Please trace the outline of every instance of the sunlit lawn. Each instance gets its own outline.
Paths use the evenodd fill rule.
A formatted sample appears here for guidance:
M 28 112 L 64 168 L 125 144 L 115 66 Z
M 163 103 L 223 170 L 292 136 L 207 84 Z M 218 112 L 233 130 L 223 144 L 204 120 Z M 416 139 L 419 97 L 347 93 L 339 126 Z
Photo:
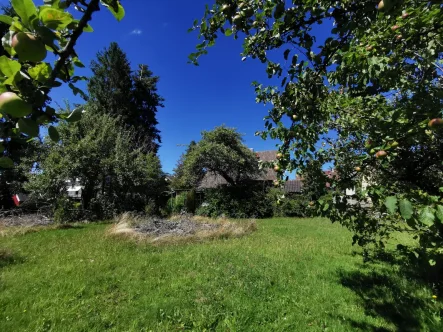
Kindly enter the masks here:
M 431 292 L 413 281 L 398 277 L 395 266 L 388 263 L 364 265 L 356 247 L 351 246 L 351 234 L 339 225 L 334 225 L 324 219 L 274 219 L 258 221 L 258 231 L 248 237 L 174 246 L 154 247 L 104 236 L 109 225 L 99 224 L 88 225 L 81 228 L 49 230 L 0 238 L 0 247 L 10 252 L 0 260 L 0 331 L 175 331 L 179 330 L 254 331 L 385 331 L 404 331 L 435 330 Z

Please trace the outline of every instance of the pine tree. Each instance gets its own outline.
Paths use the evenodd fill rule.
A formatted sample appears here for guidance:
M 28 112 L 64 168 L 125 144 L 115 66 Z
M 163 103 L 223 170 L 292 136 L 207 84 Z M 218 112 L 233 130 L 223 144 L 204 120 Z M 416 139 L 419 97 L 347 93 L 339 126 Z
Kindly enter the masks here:
M 124 128 L 132 127 L 137 134 L 134 140 L 134 146 L 138 148 L 142 147 L 145 152 L 157 152 L 161 142 L 160 133 L 157 127 L 158 122 L 156 116 L 159 107 L 163 107 L 162 103 L 164 99 L 157 93 L 157 84 L 159 80 L 159 76 L 153 76 L 147 65 L 139 65 L 139 69 L 133 73 L 126 55 L 120 47 L 114 41 L 107 49 L 97 54 L 97 61 L 92 61 L 91 66 L 94 75 L 89 82 L 88 88 L 90 96 L 90 103 L 93 103 L 99 112 L 120 118 Z
M 191 141 L 186 150 L 180 157 L 178 161 L 177 162 L 176 166 L 173 170 L 173 176 L 171 180 L 171 187 L 174 189 L 186 189 L 191 188 L 193 184 L 191 180 L 185 176 L 184 163 L 186 159 L 190 154 L 196 146 L 198 144 L 194 141 Z
M 106 113 L 112 116 L 120 116 L 125 123 L 131 112 L 132 97 L 133 85 L 131 77 L 131 71 L 130 64 L 126 55 L 117 43 L 111 43 L 109 47 L 102 52 L 97 53 L 97 61 L 91 61 L 91 69 L 94 75 L 90 78 L 88 88 L 91 102 L 98 107 L 93 107 L 103 113 Z
M 148 65 L 139 65 L 139 69 L 132 77 L 134 84 L 134 101 L 136 108 L 137 116 L 132 118 L 132 125 L 138 129 L 140 142 L 150 150 L 156 152 L 160 146 L 157 142 L 161 143 L 160 131 L 156 127 L 158 123 L 156 116 L 159 107 L 163 107 L 163 103 L 164 99 L 157 93 L 157 84 L 159 81 L 159 76 L 153 76 L 153 72 L 149 70 Z

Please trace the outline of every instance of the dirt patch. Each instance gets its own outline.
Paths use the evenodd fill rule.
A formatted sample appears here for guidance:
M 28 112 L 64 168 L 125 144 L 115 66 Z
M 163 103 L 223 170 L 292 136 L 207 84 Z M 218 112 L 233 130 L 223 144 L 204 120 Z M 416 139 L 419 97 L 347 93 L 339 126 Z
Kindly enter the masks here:
M 53 220 L 49 218 L 47 214 L 39 213 L 24 213 L 23 211 L 15 210 L 11 210 L 9 211 L 0 211 L 0 236 L 6 236 L 24 234 L 31 232 L 37 231 L 48 227 L 53 227 L 55 224 Z
M 197 241 L 208 239 L 235 237 L 246 235 L 256 230 L 256 223 L 253 219 L 241 222 L 224 219 L 215 220 L 198 217 L 195 218 L 188 215 L 179 216 L 169 219 L 136 216 L 126 213 L 116 219 L 117 224 L 112 227 L 110 231 L 110 235 L 121 235 L 140 240 L 144 240 L 153 243 L 177 243 Z
M 0 215 L 0 225 L 7 227 L 26 227 L 41 226 L 45 226 L 50 225 L 54 223 L 52 219 L 45 215 L 41 214 L 11 214 L 7 215 Z

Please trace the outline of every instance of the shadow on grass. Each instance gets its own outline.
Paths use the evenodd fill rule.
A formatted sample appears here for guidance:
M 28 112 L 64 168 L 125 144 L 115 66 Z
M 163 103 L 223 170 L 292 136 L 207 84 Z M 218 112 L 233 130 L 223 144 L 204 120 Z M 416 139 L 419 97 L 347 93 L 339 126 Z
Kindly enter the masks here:
M 62 224 L 57 224 L 54 229 L 73 229 L 80 230 L 85 228 L 85 226 L 80 224 L 75 223 L 75 224 L 64 223 Z
M 19 257 L 13 254 L 10 250 L 2 248 L 0 248 L 0 269 L 12 264 L 21 263 L 23 260 Z
M 419 269 L 416 265 L 402 265 L 401 269 L 394 270 L 393 266 L 399 262 L 396 256 L 386 253 L 368 263 L 362 264 L 358 270 L 350 271 L 339 271 L 340 282 L 344 286 L 354 291 L 360 298 L 366 314 L 370 316 L 383 318 L 386 322 L 395 326 L 395 331 L 443 331 L 443 325 L 440 321 L 442 306 L 430 297 L 429 285 L 423 279 Z M 383 328 L 363 322 L 350 320 L 351 327 L 366 331 L 390 331 L 390 329 Z M 384 262 L 384 264 L 375 264 L 375 262 Z

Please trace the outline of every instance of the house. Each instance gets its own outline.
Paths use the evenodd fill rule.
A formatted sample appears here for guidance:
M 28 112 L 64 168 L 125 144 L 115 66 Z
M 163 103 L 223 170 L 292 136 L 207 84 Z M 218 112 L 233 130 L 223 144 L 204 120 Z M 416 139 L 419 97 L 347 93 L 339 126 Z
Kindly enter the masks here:
M 227 181 L 220 175 L 211 173 L 207 173 L 202 180 L 198 188 L 200 191 L 205 189 L 216 188 L 219 186 L 227 184 Z M 258 181 L 262 183 L 264 187 L 272 186 L 277 179 L 277 174 L 272 168 L 264 169 L 264 173 L 257 179 L 254 181 Z M 259 151 L 255 152 L 256 156 L 259 161 L 266 162 L 271 162 L 277 160 L 277 151 L 273 150 L 266 151 Z M 290 180 L 285 183 L 284 191 L 288 194 L 293 193 L 300 193 L 302 188 L 302 180 Z
M 75 180 L 67 180 L 65 181 L 66 185 L 66 189 L 68 197 L 75 199 L 81 199 L 82 195 L 82 191 L 84 187 L 84 186 L 81 185 L 80 179 L 76 178 Z
M 300 179 L 297 179 L 293 180 L 289 180 L 285 182 L 284 192 L 287 194 L 298 194 L 302 192 L 303 185 L 303 181 Z

